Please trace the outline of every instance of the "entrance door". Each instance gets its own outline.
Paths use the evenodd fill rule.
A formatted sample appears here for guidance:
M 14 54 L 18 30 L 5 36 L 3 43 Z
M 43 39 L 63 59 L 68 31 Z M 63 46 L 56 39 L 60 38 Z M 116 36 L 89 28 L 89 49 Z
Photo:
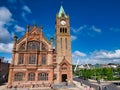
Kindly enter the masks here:
M 62 74 L 62 82 L 66 82 L 67 76 L 67 74 Z

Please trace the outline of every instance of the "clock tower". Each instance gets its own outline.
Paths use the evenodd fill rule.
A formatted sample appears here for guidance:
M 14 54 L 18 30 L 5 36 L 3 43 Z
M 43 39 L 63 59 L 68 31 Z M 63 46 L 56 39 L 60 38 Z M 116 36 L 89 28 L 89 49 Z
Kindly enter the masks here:
M 57 82 L 65 82 L 63 81 L 67 82 L 65 81 L 70 82 L 72 82 L 72 61 L 71 46 L 71 41 L 70 30 L 70 26 L 69 17 L 65 12 L 63 8 L 63 6 L 61 6 L 58 14 L 56 14 L 56 28 L 55 26 L 56 30 L 56 54 L 57 52 L 56 58 L 57 66 L 55 71 L 54 71 L 57 75 L 58 79 L 57 77 Z

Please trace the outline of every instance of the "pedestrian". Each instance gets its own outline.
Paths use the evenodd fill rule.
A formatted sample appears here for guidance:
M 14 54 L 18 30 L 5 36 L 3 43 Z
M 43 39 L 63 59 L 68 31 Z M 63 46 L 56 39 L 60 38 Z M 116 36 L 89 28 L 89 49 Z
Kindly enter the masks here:
M 104 90 L 108 90 L 106 86 L 105 85 Z
M 17 90 L 17 85 L 16 84 L 14 88 L 16 89 L 14 90 Z
M 50 84 L 51 89 L 53 89 L 53 84 Z
M 98 90 L 101 90 L 101 88 L 102 87 L 98 86 Z
M 82 80 L 81 82 L 81 87 L 82 85 Z
M 90 89 L 88 90 L 93 90 L 92 86 L 91 85 L 90 83 Z
M 90 89 L 92 87 L 90 84 Z

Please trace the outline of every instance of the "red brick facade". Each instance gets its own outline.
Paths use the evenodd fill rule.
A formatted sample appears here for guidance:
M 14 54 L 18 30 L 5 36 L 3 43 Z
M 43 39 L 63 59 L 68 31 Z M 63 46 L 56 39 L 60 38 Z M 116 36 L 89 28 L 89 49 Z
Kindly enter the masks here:
M 16 35 L 15 37 L 14 35 L 14 43 L 12 55 L 12 62 L 10 67 L 9 76 L 8 85 L 23 85 L 23 86 L 32 84 L 51 83 L 60 83 L 65 81 L 70 82 L 72 82 L 72 64 L 71 45 L 69 20 L 69 16 L 65 17 L 65 15 L 58 17 L 57 15 L 56 20 L 57 23 L 61 23 L 61 20 L 65 19 L 67 23 L 66 26 L 56 24 L 56 46 L 54 50 L 53 45 L 53 41 L 52 37 L 50 41 L 49 41 L 46 39 L 42 31 L 42 27 L 37 27 L 36 24 L 32 27 L 31 26 L 27 26 L 27 28 L 26 32 L 24 36 L 18 40 Z M 65 29 L 65 33 L 63 34 L 58 33 L 58 30 L 62 30 L 60 28 L 64 27 Z M 61 34 L 64 40 L 60 42 L 59 39 L 61 36 Z M 66 49 L 62 51 L 60 50 L 64 49 L 65 46 L 66 48 Z M 61 13 L 64 14 L 66 13 Z

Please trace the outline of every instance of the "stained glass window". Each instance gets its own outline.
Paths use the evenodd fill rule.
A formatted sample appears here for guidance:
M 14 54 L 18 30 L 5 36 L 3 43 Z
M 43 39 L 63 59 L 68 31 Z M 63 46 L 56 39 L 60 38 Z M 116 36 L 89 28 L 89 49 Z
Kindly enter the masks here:
M 46 63 L 46 55 L 43 55 L 42 58 L 42 65 L 45 65 Z
M 40 43 L 36 41 L 31 41 L 29 42 L 28 43 L 28 50 L 39 50 L 40 48 Z
M 29 64 L 36 64 L 36 55 L 34 54 L 30 54 L 29 57 Z
M 24 54 L 19 54 L 19 59 L 18 64 L 23 64 L 24 62 Z

